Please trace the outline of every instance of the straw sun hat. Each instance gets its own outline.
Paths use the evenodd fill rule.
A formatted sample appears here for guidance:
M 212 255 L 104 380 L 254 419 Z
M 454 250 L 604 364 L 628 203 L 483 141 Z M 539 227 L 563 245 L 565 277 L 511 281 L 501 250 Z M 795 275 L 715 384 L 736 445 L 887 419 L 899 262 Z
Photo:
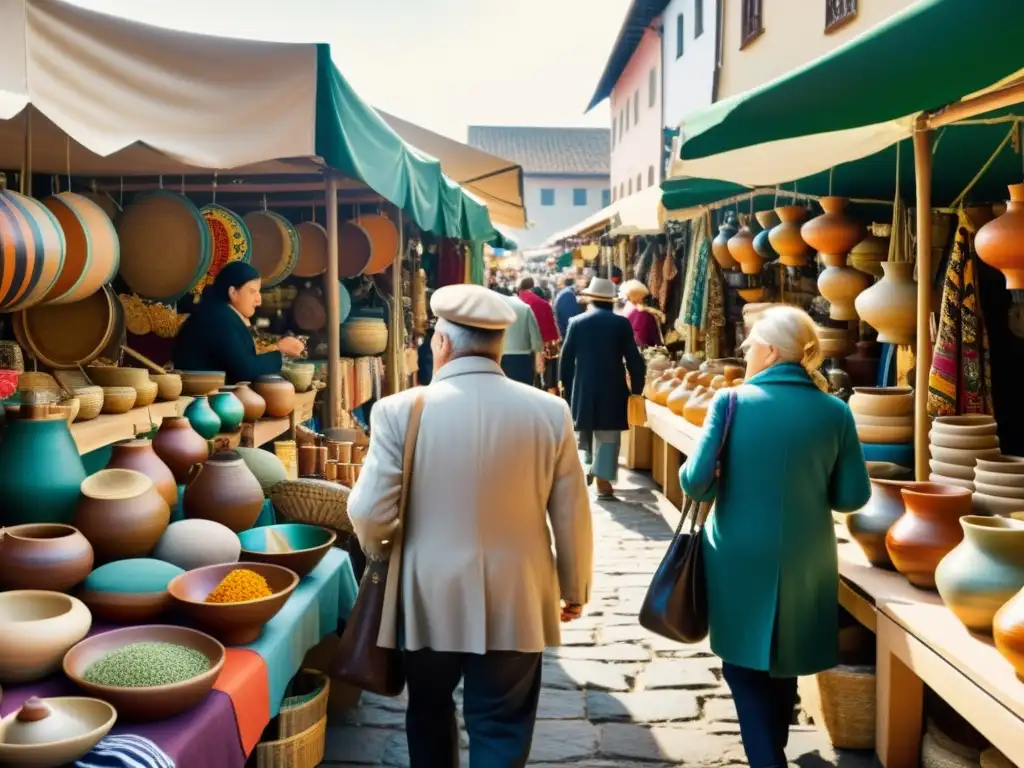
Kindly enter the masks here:
M 581 294 L 582 297 L 592 301 L 609 302 L 615 302 L 617 295 L 616 287 L 610 280 L 598 277 L 594 277 L 587 288 Z

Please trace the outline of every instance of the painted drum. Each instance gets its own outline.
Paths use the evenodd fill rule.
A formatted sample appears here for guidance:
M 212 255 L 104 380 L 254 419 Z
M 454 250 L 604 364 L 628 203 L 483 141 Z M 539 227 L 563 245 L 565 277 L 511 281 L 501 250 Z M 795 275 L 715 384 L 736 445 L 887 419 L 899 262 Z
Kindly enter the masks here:
M 299 235 L 294 226 L 283 217 L 271 211 L 256 211 L 245 214 L 244 221 L 249 230 L 252 240 L 252 249 L 250 262 L 259 272 L 263 279 L 262 289 L 271 288 L 279 284 L 292 274 L 298 262 L 300 246 Z
M 210 204 L 199 210 L 209 231 L 212 245 L 212 260 L 206 272 L 190 290 L 193 300 L 198 300 L 204 289 L 211 284 L 224 266 L 232 261 L 249 262 L 252 248 L 252 239 L 244 220 L 236 214 L 220 205 Z
M 63 268 L 44 300 L 49 303 L 72 303 L 88 297 L 113 280 L 118 271 L 120 260 L 120 246 L 118 236 L 110 217 L 101 207 L 88 197 L 70 192 L 63 192 L 47 198 L 42 202 L 53 214 L 62 227 L 66 241 L 66 255 Z
M 362 274 L 370 262 L 373 254 L 373 247 L 369 233 L 361 225 L 354 221 L 347 221 L 339 224 L 338 231 L 338 260 L 339 278 L 343 279 L 356 277 Z
M 318 223 L 311 221 L 298 224 L 296 228 L 299 238 L 299 256 L 297 264 L 292 274 L 296 277 L 309 278 L 320 276 L 326 272 L 328 263 L 328 238 L 326 229 Z
M 40 303 L 49 292 L 63 269 L 66 255 L 66 240 L 60 224 L 51 212 L 38 201 L 10 190 L 0 189 L 0 311 L 7 312 L 26 309 Z
M 381 273 L 390 267 L 399 253 L 400 247 L 398 229 L 392 221 L 384 215 L 376 215 L 360 216 L 356 222 L 369 234 L 371 242 L 371 258 L 363 273 L 370 275 Z

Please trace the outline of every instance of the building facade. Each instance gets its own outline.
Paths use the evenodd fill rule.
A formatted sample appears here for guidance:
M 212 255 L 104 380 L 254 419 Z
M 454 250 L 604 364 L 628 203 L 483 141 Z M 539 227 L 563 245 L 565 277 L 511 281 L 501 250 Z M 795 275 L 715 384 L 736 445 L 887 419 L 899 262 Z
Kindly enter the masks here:
M 523 167 L 523 200 L 530 219 L 526 230 L 512 230 L 512 234 L 522 250 L 540 247 L 551 236 L 568 228 L 611 203 L 610 172 L 610 132 L 606 129 L 487 126 L 469 126 L 467 144 L 519 164 Z
M 710 105 L 715 101 L 715 86 L 718 57 L 719 23 L 718 14 L 719 0 L 669 0 L 662 14 L 662 65 L 664 73 L 663 121 L 666 128 L 677 128 L 686 115 Z

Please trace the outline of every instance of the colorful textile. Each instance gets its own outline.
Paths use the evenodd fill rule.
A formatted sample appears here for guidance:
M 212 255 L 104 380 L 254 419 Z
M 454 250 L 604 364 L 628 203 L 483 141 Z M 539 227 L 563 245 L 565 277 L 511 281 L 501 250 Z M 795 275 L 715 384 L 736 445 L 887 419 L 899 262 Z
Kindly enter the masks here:
M 930 372 L 927 408 L 930 417 L 968 414 L 993 414 L 988 338 L 980 308 L 974 240 L 976 228 L 965 212 L 961 210 L 956 234 L 945 277 L 939 324 Z
M 538 324 L 542 339 L 545 343 L 556 341 L 560 338 L 554 316 L 554 312 L 550 304 L 531 290 L 519 291 L 519 298 L 530 307 L 534 314 Z
M 586 473 L 600 479 L 613 483 L 617 480 L 617 474 L 621 445 L 621 432 L 610 430 L 599 430 L 595 431 L 579 431 L 578 436 L 578 446 Z
M 226 651 L 225 663 L 214 687 L 230 697 L 243 750 L 249 755 L 260 740 L 262 733 L 270 719 L 269 688 L 266 666 L 262 658 L 254 651 L 228 647 Z
M 692 273 L 693 277 L 692 282 L 683 311 L 684 324 L 699 328 L 703 327 L 705 317 L 709 262 L 711 252 L 710 240 L 704 235 L 699 241 L 697 249 L 697 255 Z
M 106 736 L 90 752 L 75 763 L 75 768 L 175 768 L 175 762 L 151 741 L 142 737 L 130 735 Z

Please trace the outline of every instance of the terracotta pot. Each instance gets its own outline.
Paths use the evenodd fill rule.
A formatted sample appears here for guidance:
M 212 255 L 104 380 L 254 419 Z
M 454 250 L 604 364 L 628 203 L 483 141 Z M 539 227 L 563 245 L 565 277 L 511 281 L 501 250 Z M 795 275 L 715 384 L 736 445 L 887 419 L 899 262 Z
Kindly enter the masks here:
M 993 619 L 992 632 L 996 647 L 1002 656 L 1008 660 L 1013 667 L 1019 679 L 1024 680 L 1024 588 L 997 611 Z
M 69 649 L 85 637 L 91 626 L 92 618 L 90 612 L 80 600 L 57 592 L 38 590 L 17 590 L 0 593 L 0 624 L 3 628 L 0 638 L 0 683 L 26 683 L 42 678 L 60 669 L 62 660 Z
M 12 525 L 24 523 L 69 523 L 73 517 L 80 486 L 86 475 L 83 463 L 65 420 L 59 417 L 41 419 L 8 419 L 0 445 L 0 496 L 3 506 L 2 520 L 6 524 Z
M 741 269 L 744 274 L 760 274 L 762 266 L 764 260 L 753 246 L 754 234 L 749 225 L 748 217 L 740 216 L 741 227 L 727 242 L 727 247 L 732 258 L 740 264 Z
M 152 480 L 157 490 L 172 509 L 178 503 L 178 485 L 170 469 L 155 452 L 151 440 L 140 438 L 113 444 L 112 449 L 112 456 L 106 468 L 132 470 L 142 473 Z
M 866 237 L 851 250 L 848 259 L 849 265 L 859 270 L 875 277 L 883 277 L 881 264 L 888 259 L 890 240 L 889 233 L 891 229 L 890 225 L 872 224 Z
M 190 472 L 190 479 L 185 490 L 183 506 L 186 517 L 209 520 L 220 523 L 237 533 L 251 528 L 259 516 L 264 500 L 263 490 L 258 481 L 239 454 L 233 451 L 226 451 L 213 454 L 204 464 L 198 465 Z
M 81 532 L 72 526 L 57 524 L 25 524 L 0 529 L 0 588 L 7 590 L 40 589 L 62 592 L 68 591 L 83 581 L 92 569 L 94 561 L 93 547 Z
M 781 223 L 772 229 L 769 234 L 769 241 L 774 250 L 779 254 L 781 263 L 790 267 L 805 267 L 807 263 L 808 244 L 802 239 L 800 224 L 807 215 L 807 209 L 798 205 L 776 207 L 775 211 L 779 218 Z
M 165 417 L 152 441 L 154 452 L 169 468 L 178 484 L 183 484 L 187 482 L 192 465 L 204 463 L 209 456 L 209 447 L 207 441 L 193 429 L 188 419 L 183 417 Z
M 202 437 L 208 440 L 212 439 L 222 431 L 221 419 L 211 406 L 207 395 L 196 395 L 183 413 L 195 431 Z
M 827 266 L 818 277 L 818 283 L 819 291 L 824 298 L 830 302 L 829 317 L 834 320 L 845 321 L 856 319 L 857 313 L 855 306 L 855 299 L 870 286 L 870 277 L 864 273 L 847 266 Z
M 234 433 L 239 429 L 245 417 L 244 405 L 236 396 L 234 386 L 227 386 L 209 397 L 210 406 L 219 418 L 221 431 Z
M 901 490 L 913 484 L 909 481 L 871 477 L 871 496 L 867 505 L 863 508 L 846 516 L 845 523 L 852 538 L 860 547 L 871 564 L 876 567 L 888 569 L 894 568 L 886 547 L 886 536 L 890 528 L 904 514 L 905 508 Z
M 82 483 L 80 500 L 76 509 L 75 524 L 93 546 L 97 560 L 106 561 L 144 557 L 152 551 L 170 522 L 170 508 L 164 498 L 157 490 L 152 480 L 140 472 L 123 469 L 106 469 L 93 474 Z
M 755 218 L 761 227 L 761 231 L 754 236 L 753 243 L 753 248 L 764 261 L 771 262 L 779 259 L 779 254 L 775 251 L 770 242 L 770 230 L 776 226 L 779 222 L 778 216 L 775 212 L 770 210 L 755 213 Z
M 295 392 L 294 385 L 279 375 L 273 374 L 259 377 L 252 385 L 252 389 L 265 400 L 266 406 L 265 415 L 269 418 L 284 418 L 290 415 L 294 409 L 295 399 Z
M 963 531 L 959 523 L 960 517 L 971 514 L 971 492 L 964 488 L 933 483 L 918 483 L 901 489 L 906 512 L 889 530 L 886 537 L 886 547 L 894 566 L 914 585 L 922 588 L 935 589 L 935 570 L 942 558 L 963 540 Z
M 913 264 L 908 262 L 886 262 L 881 263 L 884 276 L 881 280 L 857 296 L 855 302 L 856 311 L 863 321 L 878 331 L 878 342 L 912 346 L 916 342 L 917 285 L 913 279 Z
M 1009 186 L 1010 199 L 1005 213 L 981 227 L 977 232 L 975 238 L 975 247 L 979 257 L 986 263 L 1003 273 L 1006 278 L 1006 286 L 1008 290 L 1024 290 L 1024 218 L 1024 183 Z
M 866 228 L 862 223 L 845 212 L 848 201 L 847 197 L 827 196 L 818 201 L 825 213 L 808 221 L 802 225 L 800 232 L 802 239 L 821 256 L 823 262 L 829 267 L 845 267 L 848 253 L 866 236 Z
M 235 387 L 234 394 L 242 404 L 244 409 L 244 422 L 255 422 L 262 418 L 266 410 L 267 404 L 264 398 L 251 389 L 249 382 L 239 382 Z
M 880 362 L 880 347 L 876 342 L 864 341 L 857 341 L 855 352 L 845 358 L 846 369 L 850 376 L 855 388 L 874 387 L 877 382 L 878 369 Z
M 969 630 L 990 635 L 994 616 L 1000 608 L 1024 587 L 1024 522 L 996 517 L 969 516 L 960 519 L 965 539 L 941 560 L 935 572 L 936 587 L 943 601 Z
M 723 270 L 732 270 L 737 268 L 738 264 L 732 256 L 728 247 L 728 242 L 738 231 L 734 215 L 730 211 L 725 216 L 718 233 L 711 243 L 713 256 Z

